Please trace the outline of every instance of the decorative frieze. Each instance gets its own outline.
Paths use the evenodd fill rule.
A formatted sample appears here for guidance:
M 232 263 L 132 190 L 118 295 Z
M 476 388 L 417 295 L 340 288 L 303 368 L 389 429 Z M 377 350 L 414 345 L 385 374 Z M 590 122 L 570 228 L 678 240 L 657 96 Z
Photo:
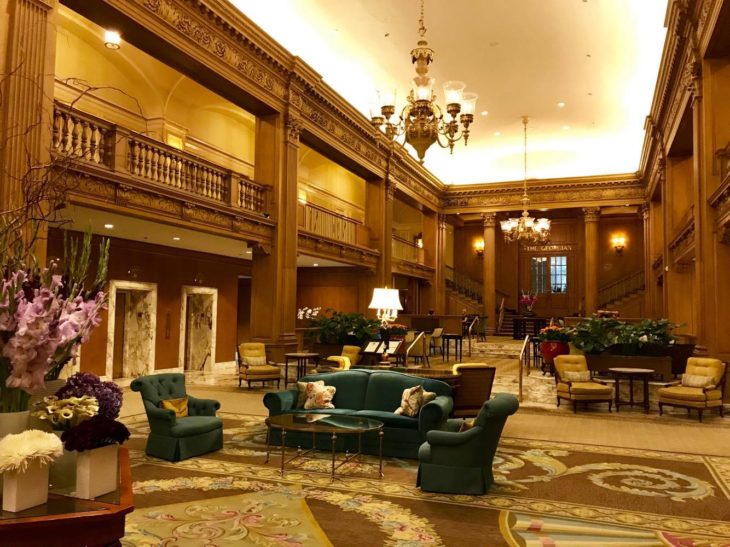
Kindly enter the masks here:
M 426 265 L 404 260 L 393 260 L 392 269 L 394 273 L 415 277 L 418 277 L 432 283 L 435 275 L 435 269 Z
M 363 266 L 374 271 L 380 255 L 379 251 L 355 245 L 351 245 L 313 234 L 298 232 L 298 248 L 302 251 L 306 251 L 310 254 L 358 266 Z

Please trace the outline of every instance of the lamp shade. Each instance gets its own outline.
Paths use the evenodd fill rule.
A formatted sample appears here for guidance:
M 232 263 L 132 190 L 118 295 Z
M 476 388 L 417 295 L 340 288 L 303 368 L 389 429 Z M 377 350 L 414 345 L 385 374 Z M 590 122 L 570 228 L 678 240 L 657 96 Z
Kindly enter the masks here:
M 391 310 L 403 310 L 400 300 L 398 289 L 378 288 L 373 289 L 373 296 L 368 309 L 378 309 L 382 310 L 386 309 Z
M 461 106 L 461 110 L 462 114 L 474 115 L 476 108 L 476 104 L 478 96 L 475 93 L 467 92 L 462 94 Z
M 445 100 L 447 104 L 460 104 L 462 101 L 463 92 L 466 85 L 464 82 L 458 81 L 446 81 L 443 86 L 444 92 Z

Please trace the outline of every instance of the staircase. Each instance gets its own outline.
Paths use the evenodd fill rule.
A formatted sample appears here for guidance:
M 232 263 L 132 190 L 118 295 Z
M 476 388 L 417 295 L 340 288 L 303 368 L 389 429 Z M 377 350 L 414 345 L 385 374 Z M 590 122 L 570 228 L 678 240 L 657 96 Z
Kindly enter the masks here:
M 598 301 L 600 309 L 610 309 L 612 310 L 625 307 L 629 303 L 637 300 L 637 297 L 643 296 L 645 289 L 645 282 L 644 271 L 640 270 L 618 280 L 599 289 L 599 296 Z
M 453 268 L 446 266 L 446 288 L 456 293 L 477 305 L 482 303 L 482 286 L 481 282 L 476 281 L 464 274 L 456 271 Z
M 495 334 L 498 336 L 513 336 L 513 326 L 514 318 L 516 314 L 514 310 L 505 309 L 503 319 L 501 324 L 498 330 Z

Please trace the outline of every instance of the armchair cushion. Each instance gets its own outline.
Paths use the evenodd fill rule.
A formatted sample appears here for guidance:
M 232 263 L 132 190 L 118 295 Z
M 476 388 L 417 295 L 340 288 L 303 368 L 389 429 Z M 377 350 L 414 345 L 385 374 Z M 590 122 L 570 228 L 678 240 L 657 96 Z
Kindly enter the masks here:
M 188 397 L 181 397 L 183 398 L 165 399 L 161 399 L 158 405 L 161 408 L 171 410 L 175 412 L 176 418 L 182 418 L 188 416 Z
M 558 383 L 558 391 L 566 394 L 585 395 L 593 395 L 597 396 L 606 395 L 610 396 L 613 392 L 613 387 L 591 381 L 586 382 L 576 382 L 568 384 L 561 382 Z
M 720 400 L 722 396 L 720 389 L 705 390 L 700 387 L 673 386 L 658 389 L 658 394 L 661 400 L 663 398 L 676 400 L 693 401 L 702 402 L 716 400 Z
M 700 375 L 694 375 L 686 373 L 682 375 L 681 381 L 681 385 L 686 387 L 701 388 L 712 385 L 715 383 L 712 376 Z
M 578 371 L 566 370 L 564 374 L 564 379 L 573 382 L 591 382 L 591 376 L 590 371 L 586 370 Z
M 265 356 L 244 356 L 242 357 L 244 364 L 250 367 L 256 367 L 264 365 L 267 365 L 266 357 Z
M 711 384 L 720 384 L 725 373 L 725 364 L 718 359 L 710 358 L 691 357 L 687 361 L 687 366 L 684 374 L 693 375 L 697 375 L 708 376 L 712 378 Z
M 186 437 L 207 433 L 215 430 L 221 428 L 221 423 L 218 418 L 210 416 L 190 416 L 177 420 L 176 424 L 170 429 L 171 436 L 179 438 Z
M 336 368 L 339 370 L 349 370 L 352 365 L 350 358 L 346 356 L 330 356 L 325 360 L 330 363 L 332 367 Z
M 565 373 L 569 371 L 577 372 L 582 371 L 587 371 L 588 367 L 586 357 L 583 355 L 572 355 L 562 355 L 555 357 L 554 364 L 558 377 L 563 380 L 567 380 Z

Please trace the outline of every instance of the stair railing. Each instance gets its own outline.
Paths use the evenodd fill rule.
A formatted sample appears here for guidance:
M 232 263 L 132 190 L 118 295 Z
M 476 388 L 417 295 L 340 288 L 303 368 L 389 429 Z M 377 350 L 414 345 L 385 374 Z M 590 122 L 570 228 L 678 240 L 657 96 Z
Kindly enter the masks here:
M 645 288 L 645 278 L 644 271 L 642 270 L 630 274 L 607 285 L 599 289 L 599 306 L 604 307 Z

